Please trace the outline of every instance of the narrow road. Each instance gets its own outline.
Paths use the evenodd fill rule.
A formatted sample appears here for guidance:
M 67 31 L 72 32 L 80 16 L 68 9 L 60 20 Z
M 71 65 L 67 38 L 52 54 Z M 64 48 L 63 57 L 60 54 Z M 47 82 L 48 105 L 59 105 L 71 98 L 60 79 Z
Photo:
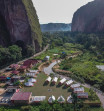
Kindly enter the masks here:
M 44 74 L 50 75 L 51 73 L 55 74 L 52 69 L 55 64 L 56 66 L 57 62 L 56 61 L 52 63 L 49 65 L 49 66 L 44 68 L 43 71 L 44 72 L 46 73 Z M 58 62 L 60 62 L 59 60 Z
M 55 76 L 60 77 L 62 79 L 62 78 L 66 78 L 67 80 L 70 80 L 72 78 L 66 77 L 67 76 L 59 75 L 59 74 L 55 74 L 52 69 L 54 65 L 56 65 L 57 63 L 56 61 L 50 64 L 48 67 L 45 68 L 43 70 L 45 74 L 47 74 L 50 75 L 51 73 L 55 74 Z M 100 100 L 103 108 L 104 108 L 104 93 L 103 92 L 91 86 L 91 85 L 85 83 L 85 84 L 81 84 L 80 82 L 79 84 L 81 84 L 83 86 L 87 88 L 92 88 L 96 93 Z M 75 82 L 76 82 L 76 81 Z M 78 83 L 78 82 L 77 83 Z
M 34 55 L 28 58 L 26 58 L 23 60 L 17 62 L 17 64 L 21 63 L 29 59 L 33 59 L 32 58 L 40 55 L 46 51 L 48 49 L 49 45 L 49 43 L 41 52 L 37 53 Z M 1 73 L 3 73 L 8 66 L 0 70 Z

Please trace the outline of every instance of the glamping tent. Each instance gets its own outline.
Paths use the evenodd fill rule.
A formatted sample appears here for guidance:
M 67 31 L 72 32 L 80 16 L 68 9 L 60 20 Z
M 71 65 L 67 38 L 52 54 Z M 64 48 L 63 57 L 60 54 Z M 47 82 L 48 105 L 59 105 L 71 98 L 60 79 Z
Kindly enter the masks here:
M 52 95 L 53 96 L 49 97 L 48 101 L 49 103 L 53 103 L 55 101 L 55 97 Z
M 28 82 L 24 84 L 26 85 L 25 86 L 29 87 L 33 86 L 33 83 L 29 82 Z
M 31 70 L 28 72 L 33 73 L 37 73 L 39 71 L 37 70 Z
M 62 80 L 60 80 L 59 84 L 63 84 L 66 80 L 64 77 Z
M 32 78 L 28 80 L 28 82 L 35 83 L 37 82 L 37 80 Z
M 87 99 L 88 97 L 88 93 L 84 92 L 85 93 L 77 93 L 77 97 L 79 98 L 83 98 Z
M 58 80 L 57 76 L 56 78 L 55 76 L 52 81 L 52 83 L 56 83 Z
M 69 103 L 72 103 L 72 96 L 70 95 L 67 99 L 68 104 Z
M 37 73 L 26 73 L 26 76 L 31 77 L 37 77 L 36 74 Z
M 49 76 L 46 80 L 45 82 L 50 82 L 52 78 Z
M 80 87 L 80 84 L 74 84 L 70 86 L 71 88 L 72 89 Z
M 70 86 L 73 82 L 74 81 L 70 80 L 66 82 L 66 86 Z
M 64 103 L 65 101 L 64 97 L 63 96 L 59 96 L 61 97 L 58 97 L 57 101 L 60 103 Z
M 74 88 L 74 93 L 84 93 L 84 87 L 80 87 L 78 88 Z
M 46 98 L 46 96 L 35 96 L 33 97 L 32 98 L 32 102 L 38 103 L 44 101 Z
M 47 56 L 43 59 L 47 61 L 50 59 L 50 56 Z

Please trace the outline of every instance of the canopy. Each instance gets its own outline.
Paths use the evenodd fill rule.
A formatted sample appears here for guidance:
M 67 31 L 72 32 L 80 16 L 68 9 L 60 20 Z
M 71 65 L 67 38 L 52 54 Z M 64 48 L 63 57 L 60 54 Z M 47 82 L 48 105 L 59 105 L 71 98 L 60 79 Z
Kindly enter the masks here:
M 24 84 L 26 85 L 24 86 L 33 86 L 33 83 L 29 82 L 28 82 Z
M 60 103 L 64 103 L 65 101 L 64 97 L 63 96 L 59 96 L 61 97 L 58 97 L 57 101 Z
M 32 78 L 27 81 L 29 82 L 34 83 L 38 80 Z
M 55 97 L 52 95 L 53 96 L 49 97 L 48 102 L 51 103 L 55 101 Z

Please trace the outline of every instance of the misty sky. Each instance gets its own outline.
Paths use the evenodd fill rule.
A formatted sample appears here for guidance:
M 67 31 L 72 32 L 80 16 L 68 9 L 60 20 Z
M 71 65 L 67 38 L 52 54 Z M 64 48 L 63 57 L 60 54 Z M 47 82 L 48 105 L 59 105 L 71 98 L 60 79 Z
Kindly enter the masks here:
M 71 23 L 74 12 L 79 8 L 87 3 L 91 1 L 94 1 L 92 0 L 32 0 L 34 4 L 37 11 L 38 16 L 39 18 L 39 20 L 41 24 L 53 22 L 51 23 Z

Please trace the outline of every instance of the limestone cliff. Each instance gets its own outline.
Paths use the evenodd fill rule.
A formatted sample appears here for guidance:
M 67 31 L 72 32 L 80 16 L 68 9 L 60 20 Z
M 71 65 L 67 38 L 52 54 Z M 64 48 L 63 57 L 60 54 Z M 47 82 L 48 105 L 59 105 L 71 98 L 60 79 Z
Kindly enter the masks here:
M 104 32 L 104 0 L 95 0 L 93 1 L 88 3 L 87 5 L 83 6 L 75 12 L 73 17 L 72 24 L 72 31 L 83 32 L 90 32 L 88 33 L 97 32 Z
M 0 45 L 5 46 L 7 46 L 13 44 L 24 45 L 24 48 L 27 45 L 32 45 L 35 49 L 36 52 L 40 51 L 41 47 L 42 40 L 42 36 L 38 19 L 36 12 L 36 11 L 31 0 L 0 0 Z

